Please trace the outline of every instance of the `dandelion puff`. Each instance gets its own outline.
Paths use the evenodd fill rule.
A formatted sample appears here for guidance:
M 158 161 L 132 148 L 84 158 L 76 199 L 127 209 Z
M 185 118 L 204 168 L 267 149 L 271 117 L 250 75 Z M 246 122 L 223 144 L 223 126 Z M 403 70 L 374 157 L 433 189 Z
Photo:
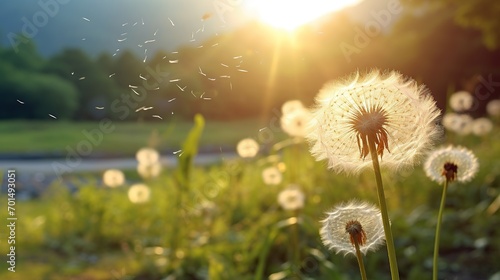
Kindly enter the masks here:
M 150 198 L 150 189 L 147 185 L 143 184 L 133 184 L 128 191 L 128 197 L 131 202 L 136 204 L 148 202 Z
M 451 96 L 449 100 L 450 107 L 454 110 L 458 112 L 469 110 L 472 106 L 474 101 L 473 97 L 469 92 L 465 91 L 461 91 L 457 92 L 452 95 Z
M 237 147 L 236 147 L 238 155 L 243 158 L 252 158 L 256 156 L 259 150 L 259 145 L 254 139 L 250 138 L 245 138 L 238 142 Z
M 125 181 L 125 177 L 122 171 L 121 171 L 117 169 L 108 169 L 110 170 L 106 170 L 103 174 L 103 183 L 107 186 L 113 188 L 123 185 Z
M 356 255 L 354 241 L 358 242 L 361 252 L 366 255 L 367 251 L 374 251 L 384 244 L 385 237 L 383 223 L 380 211 L 376 206 L 365 202 L 359 202 L 354 200 L 345 203 L 337 204 L 333 209 L 326 213 L 327 217 L 321 221 L 322 225 L 320 230 L 320 234 L 323 244 L 331 250 L 333 249 L 337 254 L 342 253 L 344 256 L 350 253 Z
M 467 135 L 471 133 L 473 128 L 473 119 L 470 115 L 466 114 L 458 114 L 456 122 L 456 126 L 454 130 L 459 135 L 463 136 Z
M 476 156 L 469 150 L 463 147 L 446 146 L 448 147 L 442 147 L 430 153 L 424 164 L 424 169 L 427 176 L 432 180 L 441 184 L 447 180 L 450 182 L 454 181 L 463 182 L 469 181 L 474 177 L 478 170 L 479 166 Z
M 303 109 L 304 107 L 303 103 L 299 100 L 291 100 L 286 102 L 282 105 L 282 106 L 281 110 L 283 115 L 287 115 L 292 113 L 296 111 L 297 110 Z
M 140 176 L 145 179 L 148 179 L 158 177 L 161 172 L 162 168 L 162 166 L 160 162 L 154 162 L 156 163 L 149 164 L 139 163 L 137 167 L 137 171 Z
M 321 89 L 316 99 L 317 106 L 314 112 L 310 127 L 310 131 L 307 137 L 311 144 L 311 153 L 319 160 L 328 160 L 328 167 L 336 172 L 357 173 L 367 168 L 373 168 L 372 161 L 369 157 L 369 142 L 375 142 L 377 153 L 381 158 L 380 165 L 388 167 L 392 170 L 411 166 L 417 162 L 441 133 L 435 121 L 440 114 L 433 98 L 424 86 L 418 86 L 414 80 L 405 78 L 399 73 L 394 71 L 383 74 L 376 70 L 362 77 L 357 72 L 352 79 L 344 81 L 330 82 Z
M 282 174 L 278 168 L 273 166 L 271 167 L 269 167 L 263 170 L 262 175 L 263 180 L 265 184 L 270 185 L 277 185 L 281 183 L 282 179 Z
M 495 99 L 497 100 L 493 100 L 487 103 L 486 110 L 489 115 L 493 117 L 499 117 L 500 115 L 500 99 Z
M 154 149 L 145 147 L 138 150 L 136 154 L 136 158 L 140 165 L 141 164 L 150 165 L 159 161 L 160 156 L 158 152 Z
M 305 108 L 301 108 L 295 110 L 292 112 L 282 116 L 280 120 L 281 126 L 283 130 L 289 135 L 293 137 L 305 137 L 307 132 L 307 126 L 310 121 L 312 117 L 310 111 Z
M 458 130 L 460 120 L 460 116 L 458 114 L 454 113 L 447 113 L 443 116 L 442 120 L 442 124 L 447 130 L 454 131 Z
M 291 210 L 291 211 L 303 208 L 304 206 L 305 197 L 304 193 L 300 190 L 298 186 L 294 185 L 290 185 L 285 189 L 280 192 L 277 199 L 280 206 L 285 210 Z
M 490 119 L 486 118 L 477 118 L 479 119 L 475 119 L 472 124 L 472 131 L 475 135 L 479 136 L 483 136 L 488 134 L 492 131 L 493 127 L 493 124 Z

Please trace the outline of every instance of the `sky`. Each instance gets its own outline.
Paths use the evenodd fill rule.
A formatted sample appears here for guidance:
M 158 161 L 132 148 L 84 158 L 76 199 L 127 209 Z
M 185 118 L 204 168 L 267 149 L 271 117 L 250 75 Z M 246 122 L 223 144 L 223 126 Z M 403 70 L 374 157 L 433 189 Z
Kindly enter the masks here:
M 14 1 L 2 1 L 0 9 L 0 41 L 4 46 L 18 43 L 13 37 L 14 32 L 28 34 L 36 43 L 40 52 L 47 57 L 66 47 L 79 47 L 94 55 L 104 51 L 115 53 L 128 48 L 137 53 L 152 54 L 158 49 L 173 50 L 182 45 L 197 45 L 205 38 L 230 30 L 246 21 L 248 17 L 242 14 L 240 4 L 233 0 L 119 0 L 18 0 Z

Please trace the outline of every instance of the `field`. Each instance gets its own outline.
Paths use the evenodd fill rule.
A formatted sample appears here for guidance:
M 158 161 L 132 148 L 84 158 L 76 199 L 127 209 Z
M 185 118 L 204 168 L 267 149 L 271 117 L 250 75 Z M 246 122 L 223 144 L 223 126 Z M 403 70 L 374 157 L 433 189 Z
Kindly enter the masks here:
M 136 174 L 134 181 L 117 188 L 104 187 L 99 177 L 88 174 L 85 183 L 75 182 L 78 191 L 72 192 L 62 185 L 55 184 L 39 199 L 16 202 L 16 273 L 9 272 L 5 260 L 0 263 L 0 278 L 5 279 L 346 279 L 359 279 L 358 265 L 353 255 L 344 256 L 330 251 L 322 244 L 318 231 L 326 212 L 336 203 L 355 199 L 377 203 L 373 173 L 367 171 L 358 176 L 338 175 L 327 170 L 325 162 L 316 162 L 310 154 L 307 143 L 273 140 L 274 147 L 250 159 L 241 158 L 210 166 L 190 166 L 190 157 L 196 150 L 196 132 L 184 141 L 192 125 L 182 124 L 171 130 L 159 124 L 117 125 L 116 131 L 106 136 L 98 150 L 133 154 L 136 149 L 146 144 L 153 130 L 157 129 L 163 142 L 159 147 L 184 144 L 185 156 L 179 157 L 179 168 L 163 171 L 158 177 L 141 180 Z M 443 221 L 440 252 L 440 276 L 444 279 L 488 279 L 499 272 L 500 244 L 500 215 L 491 206 L 500 192 L 500 132 L 497 128 L 486 137 L 448 135 L 445 142 L 466 145 L 479 158 L 480 168 L 474 179 L 466 184 L 452 183 L 449 187 Z M 427 178 L 420 165 L 411 170 L 400 173 L 383 171 L 383 177 L 401 275 L 401 279 L 430 279 L 435 225 L 442 187 Z M 1 129 L 3 134 L 1 147 L 6 151 L 5 143 L 13 144 L 12 137 L 19 137 L 15 147 L 7 151 L 25 151 L 22 138 L 36 136 L 37 141 L 30 141 L 32 151 L 51 151 L 79 140 L 79 131 L 92 128 L 92 124 L 53 124 L 3 123 Z M 233 146 L 243 137 L 256 137 L 261 124 L 253 122 L 207 124 L 201 137 L 201 145 L 216 145 Z M 386 249 L 384 247 L 364 257 L 369 279 L 389 279 L 389 268 Z M 283 210 L 277 202 L 277 195 L 291 184 L 298 186 L 305 196 L 304 208 L 292 211 Z M 148 202 L 134 204 L 127 197 L 128 188 L 135 183 L 146 183 L 152 192 Z M 262 173 L 268 166 L 277 166 L 282 173 L 283 179 L 275 185 L 265 184 Z M 5 136 L 4 131 L 13 132 L 17 127 L 19 134 Z M 0 220 L 6 221 L 7 211 L 1 210 Z M 1 252 L 7 252 L 7 242 L 1 242 Z M 2 241 L 8 238 L 2 229 Z M 124 170 L 128 175 L 136 170 Z M 0 200 L 8 201 L 4 193 Z

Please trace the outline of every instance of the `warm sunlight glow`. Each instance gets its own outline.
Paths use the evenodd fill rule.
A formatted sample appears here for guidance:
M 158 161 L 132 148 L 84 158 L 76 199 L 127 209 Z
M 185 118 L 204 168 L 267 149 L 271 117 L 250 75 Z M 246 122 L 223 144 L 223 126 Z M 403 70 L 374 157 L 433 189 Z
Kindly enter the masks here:
M 285 29 L 291 31 L 302 25 L 312 21 L 328 13 L 340 10 L 358 3 L 361 0 L 312 0 L 304 1 L 282 0 L 253 0 L 251 1 L 247 1 L 247 8 L 254 13 L 262 21 L 277 28 Z

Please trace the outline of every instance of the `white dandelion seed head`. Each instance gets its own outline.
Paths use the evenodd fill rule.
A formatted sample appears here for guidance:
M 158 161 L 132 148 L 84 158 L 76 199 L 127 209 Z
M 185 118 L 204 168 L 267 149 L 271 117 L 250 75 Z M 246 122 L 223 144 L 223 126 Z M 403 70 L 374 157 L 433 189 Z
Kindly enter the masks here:
M 333 209 L 326 213 L 327 217 L 321 221 L 322 225 L 320 231 L 320 235 L 324 245 L 331 250 L 333 249 L 337 254 L 342 253 L 344 256 L 350 253 L 356 254 L 355 246 L 351 242 L 350 234 L 346 230 L 347 224 L 353 221 L 359 222 L 367 239 L 360 246 L 360 250 L 365 256 L 368 251 L 374 251 L 384 244 L 385 236 L 382 218 L 380 211 L 377 207 L 372 204 L 353 200 L 345 203 L 337 204 Z
M 302 192 L 298 186 L 294 185 L 290 185 L 279 193 L 278 196 L 277 200 L 280 206 L 285 210 L 291 210 L 291 211 L 303 208 L 304 207 L 305 197 L 304 193 Z
M 289 100 L 283 104 L 281 110 L 283 115 L 287 115 L 292 113 L 296 111 L 296 110 L 303 109 L 304 107 L 303 103 L 299 100 Z
M 150 189 L 147 185 L 138 183 L 140 184 L 136 184 L 132 185 L 128 191 L 128 197 L 131 202 L 136 204 L 148 202 L 150 198 Z
M 270 185 L 277 185 L 281 183 L 282 181 L 282 174 L 278 168 L 274 166 L 273 166 L 265 168 L 262 172 L 262 177 L 265 184 Z
M 462 136 L 468 135 L 472 133 L 473 125 L 473 119 L 470 115 L 466 114 L 458 114 L 455 126 L 454 132 Z
M 136 158 L 139 163 L 149 165 L 158 162 L 160 157 L 159 153 L 155 150 L 155 149 L 146 147 L 138 150 L 136 154 Z
M 254 139 L 250 138 L 246 138 L 239 141 L 236 148 L 238 155 L 243 158 L 252 158 L 256 156 L 259 150 L 259 144 Z
M 492 131 L 493 127 L 493 124 L 491 120 L 487 118 L 479 118 L 474 120 L 472 126 L 472 133 L 478 136 L 483 136 L 488 134 Z
M 491 101 L 487 103 L 486 110 L 489 115 L 493 117 L 500 117 L 500 99 L 495 99 L 497 100 L 491 100 Z
M 446 129 L 452 131 L 456 131 L 459 124 L 459 114 L 458 114 L 451 112 L 449 113 L 444 114 L 442 120 L 442 124 L 445 128 Z
M 124 174 L 121 170 L 115 169 L 108 169 L 110 170 L 106 170 L 103 174 L 103 183 L 107 186 L 113 188 L 118 187 L 124 184 L 125 180 L 125 178 Z
M 162 165 L 159 161 L 154 163 L 150 164 L 139 163 L 137 167 L 137 171 L 140 176 L 145 179 L 149 179 L 158 177 L 161 172 L 162 168 Z
M 463 147 L 457 146 L 458 147 L 450 146 L 442 147 L 430 153 L 424 164 L 424 170 L 426 174 L 430 179 L 439 183 L 444 183 L 447 177 L 453 179 L 450 181 L 466 182 L 470 181 L 476 174 L 479 168 L 479 164 L 475 155 L 469 150 Z
M 280 120 L 281 126 L 283 130 L 289 135 L 293 137 L 305 137 L 307 132 L 307 128 L 310 121 L 312 117 L 311 113 L 308 109 L 304 108 L 300 108 L 295 110 L 292 112 L 282 116 Z
M 455 111 L 459 112 L 468 110 L 472 107 L 474 100 L 473 96 L 468 92 L 466 91 L 459 91 L 451 95 L 451 96 L 449 100 L 450 107 Z
M 394 71 L 382 74 L 376 69 L 362 78 L 358 73 L 350 80 L 327 83 L 320 91 L 316 99 L 317 105 L 307 137 L 311 145 L 311 153 L 319 160 L 328 160 L 328 167 L 336 172 L 357 173 L 367 168 L 373 168 L 371 159 L 368 155 L 368 149 L 366 143 L 366 135 L 370 134 L 376 136 L 379 142 L 377 152 L 381 156 L 380 164 L 394 170 L 401 168 L 413 166 L 430 147 L 436 138 L 442 135 L 436 121 L 440 114 L 433 98 L 425 87 L 419 86 L 413 79 L 406 79 L 399 73 Z

